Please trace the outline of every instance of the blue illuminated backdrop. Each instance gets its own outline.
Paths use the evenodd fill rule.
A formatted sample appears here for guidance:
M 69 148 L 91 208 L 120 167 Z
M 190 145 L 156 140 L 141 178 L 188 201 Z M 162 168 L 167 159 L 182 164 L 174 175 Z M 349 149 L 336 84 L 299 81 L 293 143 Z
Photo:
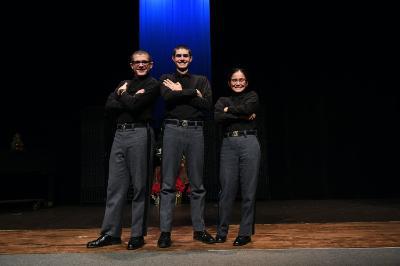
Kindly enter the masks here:
M 192 49 L 193 57 L 193 61 L 189 69 L 193 73 L 205 75 L 211 80 L 211 59 L 210 26 L 210 11 L 209 0 L 140 0 L 139 7 L 139 40 L 140 48 L 146 50 L 151 53 L 155 62 L 153 72 L 153 76 L 158 77 L 164 73 L 175 72 L 175 66 L 171 59 L 171 54 L 174 47 L 179 44 L 186 44 Z

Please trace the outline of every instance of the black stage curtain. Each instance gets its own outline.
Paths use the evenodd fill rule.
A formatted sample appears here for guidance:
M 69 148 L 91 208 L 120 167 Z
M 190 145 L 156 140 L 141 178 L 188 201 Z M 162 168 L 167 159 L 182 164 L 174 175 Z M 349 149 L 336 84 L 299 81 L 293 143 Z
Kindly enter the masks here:
M 260 182 L 267 185 L 258 196 L 275 199 L 320 198 L 388 197 L 399 196 L 398 179 L 400 172 L 397 166 L 399 159 L 399 94 L 394 83 L 389 82 L 394 64 L 391 53 L 393 47 L 390 40 L 391 25 L 389 16 L 378 7 L 359 7 L 348 5 L 329 6 L 324 4 L 314 7 L 302 5 L 295 6 L 272 4 L 261 6 L 255 4 L 243 5 L 235 12 L 225 4 L 217 1 L 213 5 L 213 82 L 215 98 L 227 94 L 226 73 L 230 68 L 238 66 L 247 68 L 250 73 L 250 85 L 259 92 L 262 104 L 263 121 L 259 121 L 262 132 L 263 152 L 269 169 L 260 172 Z

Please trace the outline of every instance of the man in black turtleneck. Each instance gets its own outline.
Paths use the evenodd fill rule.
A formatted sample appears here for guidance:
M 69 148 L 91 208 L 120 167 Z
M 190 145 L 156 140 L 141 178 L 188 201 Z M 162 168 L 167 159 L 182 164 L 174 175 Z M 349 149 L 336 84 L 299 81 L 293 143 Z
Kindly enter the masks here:
M 205 118 L 211 110 L 212 104 L 212 95 L 210 83 L 206 77 L 189 73 L 189 65 L 192 61 L 191 49 L 183 45 L 179 45 L 173 49 L 172 59 L 176 66 L 176 72 L 172 74 L 166 74 L 161 76 L 161 94 L 165 101 L 166 115 L 165 113 L 162 153 L 162 178 L 160 204 L 160 227 L 161 233 L 158 242 L 158 247 L 165 248 L 171 246 L 171 237 L 173 210 L 175 205 L 176 188 L 175 187 L 181 159 L 184 154 L 187 164 L 188 174 L 191 190 L 191 200 L 190 198 L 192 224 L 194 232 L 193 238 L 204 243 L 210 244 L 215 242 L 214 238 L 205 230 L 204 214 L 205 197 L 206 193 L 203 182 L 204 146 L 203 127 Z
M 148 199 L 148 184 L 150 180 L 152 165 L 152 148 L 154 137 L 153 129 L 148 125 L 152 118 L 152 110 L 159 93 L 159 82 L 148 74 L 153 66 L 153 62 L 148 52 L 141 50 L 132 53 L 130 64 L 134 75 L 133 80 L 126 80 L 121 82 L 115 91 L 110 94 L 105 105 L 106 111 L 116 116 L 116 130 L 109 160 L 109 174 L 106 207 L 100 237 L 87 243 L 87 248 L 94 248 L 121 243 L 122 223 L 123 208 L 125 204 L 128 189 L 131 182 L 133 186 L 132 213 L 131 235 L 127 248 L 131 250 L 139 248 L 144 245 L 144 237 L 147 233 L 146 214 Z

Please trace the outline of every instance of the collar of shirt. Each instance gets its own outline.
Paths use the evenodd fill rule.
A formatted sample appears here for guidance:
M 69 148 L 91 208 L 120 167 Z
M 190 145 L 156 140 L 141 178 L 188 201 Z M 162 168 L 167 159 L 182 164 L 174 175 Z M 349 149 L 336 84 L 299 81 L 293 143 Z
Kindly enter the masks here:
M 139 76 L 141 77 L 135 76 L 131 79 L 133 80 L 131 81 L 142 81 L 148 78 L 149 76 L 150 75 L 146 75 L 144 76 Z
M 185 77 L 190 78 L 191 76 L 192 75 L 188 72 L 187 72 L 184 74 L 178 73 L 180 72 L 175 72 L 174 75 L 174 77 L 179 79 L 180 78 L 187 78 Z

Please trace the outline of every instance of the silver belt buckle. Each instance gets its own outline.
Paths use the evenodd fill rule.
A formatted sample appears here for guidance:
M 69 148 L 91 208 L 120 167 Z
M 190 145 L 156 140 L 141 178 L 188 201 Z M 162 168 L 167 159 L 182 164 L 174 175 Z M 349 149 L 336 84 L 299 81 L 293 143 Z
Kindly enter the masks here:
M 233 137 L 235 137 L 239 136 L 239 132 L 237 131 L 233 131 L 232 134 Z
M 182 127 L 187 127 L 188 125 L 188 120 L 182 120 L 182 124 L 181 122 Z

